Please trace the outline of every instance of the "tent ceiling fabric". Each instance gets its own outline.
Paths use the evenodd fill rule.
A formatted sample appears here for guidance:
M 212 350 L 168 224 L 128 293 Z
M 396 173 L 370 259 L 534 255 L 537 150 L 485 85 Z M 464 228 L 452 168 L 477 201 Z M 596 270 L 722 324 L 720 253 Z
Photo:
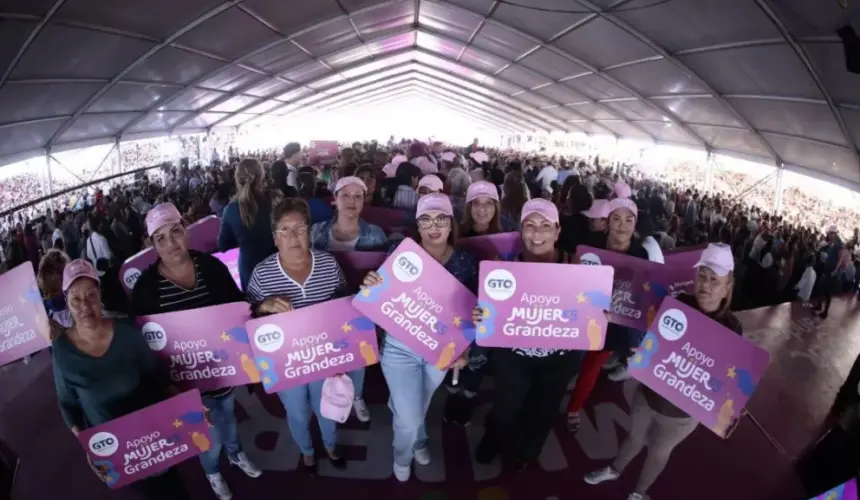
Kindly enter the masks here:
M 388 1 L 374 0 L 122 0 L 5 0 L 0 9 L 0 161 L 6 163 L 45 152 L 171 133 L 191 133 L 324 109 L 340 109 L 364 103 L 420 96 L 479 121 L 484 126 L 507 132 L 558 131 L 604 134 L 694 147 L 808 169 L 860 185 L 860 76 L 846 72 L 842 45 L 834 31 L 860 12 L 857 1 L 842 9 L 838 0 L 413 0 Z

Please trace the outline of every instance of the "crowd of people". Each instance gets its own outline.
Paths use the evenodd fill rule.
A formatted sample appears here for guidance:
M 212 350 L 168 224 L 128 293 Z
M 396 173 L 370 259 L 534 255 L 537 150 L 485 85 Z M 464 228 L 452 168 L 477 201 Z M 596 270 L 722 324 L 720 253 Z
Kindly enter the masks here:
M 55 380 L 62 415 L 73 434 L 145 407 L 176 392 L 132 324 L 116 318 L 171 312 L 245 300 L 257 316 L 282 313 L 353 293 L 332 252 L 355 250 L 393 251 L 405 235 L 388 233 L 361 216 L 365 206 L 401 209 L 411 225 L 404 231 L 455 278 L 474 292 L 478 285 L 478 258 L 457 244 L 458 238 L 517 231 L 523 247 L 516 261 L 568 263 L 582 244 L 662 263 L 665 252 L 687 246 L 705 247 L 696 276 L 695 293 L 679 299 L 741 335 L 741 327 L 731 310 L 796 299 L 817 304 L 816 313 L 826 318 L 832 294 L 856 287 L 852 252 L 858 241 L 857 230 L 844 244 L 837 228 L 803 227 L 737 199 L 647 177 L 634 167 L 604 167 L 600 161 L 523 154 L 480 147 L 476 142 L 464 148 L 393 139 L 386 144 L 359 143 L 343 148 L 334 164 L 323 164 L 295 142 L 281 150 L 214 158 L 211 166 L 168 167 L 129 184 L 96 191 L 90 204 L 18 220 L 2 243 L 5 268 L 32 263 L 55 327 L 53 354 Z M 431 397 L 442 384 L 446 387 L 445 423 L 468 426 L 481 378 L 492 374 L 497 389 L 475 459 L 487 464 L 501 457 L 524 469 L 536 461 L 572 379 L 576 380 L 566 418 L 568 430 L 578 432 L 580 412 L 604 367 L 614 382 L 630 378 L 625 365 L 645 333 L 612 323 L 607 327 L 605 351 L 483 348 L 475 344 L 446 370 L 430 364 L 389 333 L 380 337 L 381 366 L 389 391 L 393 419 L 394 477 L 407 482 L 413 467 L 431 463 L 424 420 Z M 649 450 L 630 500 L 642 500 L 669 462 L 672 450 L 697 428 L 697 422 L 654 392 L 639 386 L 632 404 L 633 428 L 612 464 L 584 477 L 589 485 L 616 479 L 646 445 Z M 277 393 L 287 412 L 290 432 L 301 450 L 300 466 L 314 475 L 317 461 L 310 432 L 311 415 L 316 414 L 326 456 L 337 469 L 349 466 L 338 450 L 338 424 L 320 412 L 322 380 Z M 251 478 L 263 473 L 242 451 L 236 431 L 232 388 L 203 393 L 217 445 L 199 458 L 217 499 L 229 499 L 233 495 L 217 467 L 220 451 Z M 221 216 L 220 249 L 239 248 L 240 285 L 236 285 L 222 262 L 190 249 L 186 225 L 212 213 Z M 129 300 L 121 290 L 118 273 L 120 262 L 148 245 L 154 247 L 159 259 L 139 277 Z M 151 499 L 189 499 L 179 476 L 171 471 L 130 485 Z M 349 373 L 354 389 L 353 413 L 362 422 L 372 417 L 363 399 L 364 369 Z M 375 287 L 384 278 L 372 271 L 364 278 L 362 287 Z M 479 325 L 485 312 L 476 307 L 472 320 Z

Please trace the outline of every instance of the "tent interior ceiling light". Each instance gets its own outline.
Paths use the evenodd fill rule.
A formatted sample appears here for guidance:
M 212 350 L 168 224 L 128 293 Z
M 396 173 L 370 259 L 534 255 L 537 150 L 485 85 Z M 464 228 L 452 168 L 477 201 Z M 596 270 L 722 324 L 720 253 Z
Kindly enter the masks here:
M 373 103 L 415 98 L 457 110 L 486 127 L 515 132 L 545 131 L 604 135 L 696 147 L 811 172 L 860 186 L 860 76 L 854 67 L 857 37 L 845 23 L 860 14 L 860 4 L 798 0 L 699 0 L 692 2 L 653 0 L 234 0 L 129 0 L 97 3 L 90 0 L 7 0 L 0 11 L 0 164 L 59 150 L 140 137 L 197 132 L 302 113 L 349 109 Z

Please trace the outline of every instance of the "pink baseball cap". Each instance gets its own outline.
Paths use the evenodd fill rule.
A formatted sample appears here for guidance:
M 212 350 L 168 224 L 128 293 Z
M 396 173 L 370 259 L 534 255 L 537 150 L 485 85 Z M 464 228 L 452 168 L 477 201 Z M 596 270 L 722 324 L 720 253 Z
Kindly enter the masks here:
M 702 266 L 710 269 L 719 276 L 725 276 L 734 270 L 734 257 L 730 246 L 722 243 L 710 243 L 703 252 L 699 261 L 694 265 L 695 269 Z
M 391 164 L 396 168 L 400 164 L 408 161 L 408 158 L 404 155 L 397 155 L 392 159 Z
M 345 187 L 349 185 L 354 185 L 358 186 L 365 192 L 368 190 L 365 184 L 359 177 L 355 176 L 347 176 L 338 180 L 335 186 L 334 192 L 335 194 Z
M 441 192 L 443 189 L 443 183 L 441 179 L 437 176 L 432 174 L 422 176 L 418 184 L 418 188 L 425 187 L 433 192 Z
M 440 213 L 453 218 L 453 208 L 450 199 L 445 195 L 441 193 L 431 193 L 420 198 L 417 205 L 416 214 L 416 218 L 434 212 Z
M 89 261 L 85 259 L 76 259 L 67 264 L 63 270 L 62 287 L 63 292 L 67 292 L 73 282 L 81 278 L 88 278 L 95 281 L 98 285 L 100 282 L 97 271 Z
M 540 215 L 552 223 L 559 224 L 559 215 L 557 207 L 551 202 L 542 198 L 536 198 L 528 201 L 523 205 L 521 216 L 521 222 L 525 221 L 528 216 L 532 214 L 536 214 Z
M 396 176 L 396 171 L 399 164 L 389 163 L 382 168 L 382 172 L 384 173 L 386 177 L 391 178 Z
M 470 158 L 480 164 L 484 163 L 488 161 L 489 161 L 489 156 L 485 153 L 481 151 L 477 151 L 470 154 Z
M 495 185 L 487 181 L 478 181 L 469 185 L 466 195 L 465 202 L 468 203 L 478 198 L 485 197 L 497 201 L 499 201 L 498 191 Z
M 582 213 L 587 217 L 593 219 L 604 218 L 608 218 L 609 214 L 608 208 L 609 202 L 603 199 L 595 199 L 589 209 Z
M 438 166 L 430 160 L 424 156 L 420 156 L 422 157 L 413 158 L 412 163 L 419 167 L 423 174 L 434 174 L 438 172 Z
M 157 230 L 164 226 L 182 222 L 181 215 L 175 206 L 171 203 L 162 203 L 152 208 L 147 214 L 145 220 L 148 235 L 152 237 Z
M 629 185 L 623 182 L 619 182 L 614 184 L 613 191 L 617 197 L 622 198 L 629 198 L 631 195 L 631 189 Z
M 456 154 L 452 152 L 446 152 L 441 155 L 441 160 L 444 161 L 449 162 L 453 162 L 456 157 Z
M 633 216 L 638 218 L 638 208 L 634 202 L 628 198 L 620 198 L 620 197 L 609 201 L 605 209 L 608 217 L 613 211 L 620 209 L 625 209 L 631 212 Z
M 352 380 L 346 375 L 336 375 L 325 379 L 321 392 L 320 413 L 324 417 L 339 423 L 345 423 L 350 415 L 355 397 L 355 392 Z
M 833 233 L 837 233 L 839 232 L 837 226 L 835 225 L 830 225 L 827 230 L 826 233 L 828 234 Z

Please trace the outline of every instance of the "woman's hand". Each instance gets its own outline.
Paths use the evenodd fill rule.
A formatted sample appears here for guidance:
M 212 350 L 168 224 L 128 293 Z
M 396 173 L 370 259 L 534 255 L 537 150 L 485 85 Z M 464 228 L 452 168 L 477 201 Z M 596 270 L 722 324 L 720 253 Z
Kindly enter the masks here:
M 472 314 L 472 320 L 475 325 L 479 324 L 483 319 L 483 309 L 479 306 L 477 306 L 473 309 Z
M 371 287 L 379 285 L 383 283 L 382 277 L 375 271 L 369 271 L 365 277 L 362 284 L 362 288 Z
M 258 308 L 258 312 L 266 314 L 277 314 L 292 311 L 293 307 L 289 299 L 284 297 L 270 297 L 261 303 Z
M 452 374 L 452 385 L 454 386 L 458 385 L 459 379 L 459 374 L 462 369 L 468 366 L 468 349 L 452 364 L 453 373 Z

